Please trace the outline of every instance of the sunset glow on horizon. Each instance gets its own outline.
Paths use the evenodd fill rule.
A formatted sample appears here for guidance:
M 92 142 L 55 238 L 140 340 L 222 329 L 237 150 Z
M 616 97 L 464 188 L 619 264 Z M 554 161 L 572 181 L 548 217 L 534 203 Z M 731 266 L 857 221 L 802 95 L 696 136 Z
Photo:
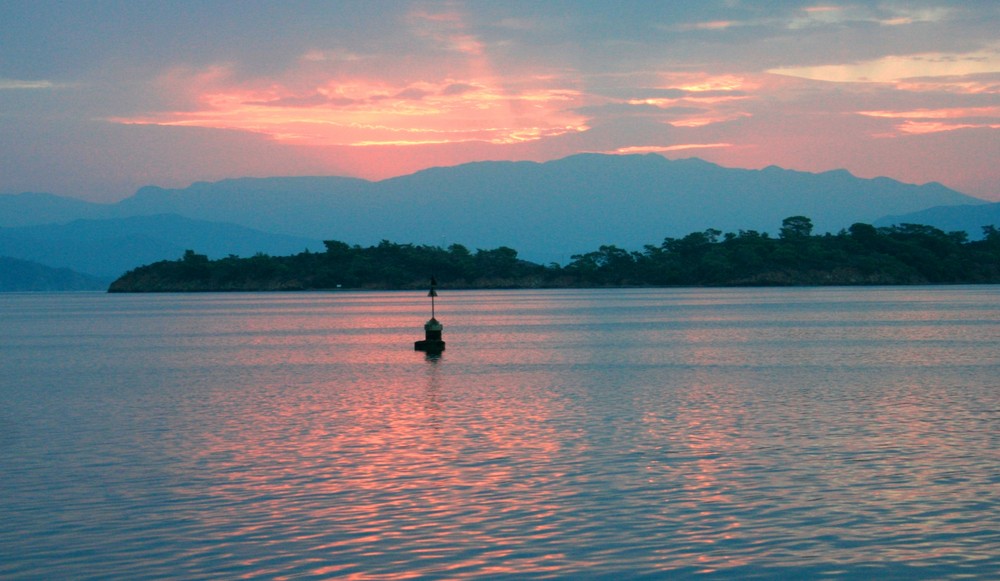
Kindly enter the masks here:
M 266 175 L 341 175 L 380 180 L 425 168 L 485 160 L 550 160 L 581 152 L 691 154 L 725 166 L 756 168 L 774 165 L 805 171 L 848 170 L 861 177 L 886 176 L 913 183 L 936 181 L 983 199 L 1000 200 L 1000 47 L 995 34 L 1000 8 L 990 3 L 811 4 L 704 3 L 678 7 L 657 2 L 627 2 L 613 10 L 597 2 L 500 3 L 427 1 L 372 5 L 352 2 L 275 5 L 219 2 L 121 9 L 99 2 L 93 8 L 13 1 L 0 9 L 7 58 L 0 62 L 0 124 L 15 140 L 4 140 L 0 192 L 46 191 L 104 201 L 123 198 L 142 185 L 182 186 L 194 181 Z

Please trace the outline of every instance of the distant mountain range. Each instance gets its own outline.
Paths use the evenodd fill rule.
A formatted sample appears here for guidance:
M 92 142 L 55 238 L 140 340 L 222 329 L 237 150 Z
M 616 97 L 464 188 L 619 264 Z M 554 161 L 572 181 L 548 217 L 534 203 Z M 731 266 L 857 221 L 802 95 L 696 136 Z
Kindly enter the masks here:
M 572 254 L 588 252 L 608 243 L 631 250 L 712 227 L 724 231 L 754 230 L 777 233 L 783 218 L 800 214 L 811 218 L 817 232 L 835 232 L 856 222 L 879 223 L 884 215 L 931 225 L 948 210 L 968 216 L 972 237 L 978 238 L 985 223 L 997 224 L 998 206 L 933 183 L 917 186 L 886 178 L 860 179 L 843 170 L 815 174 L 770 167 L 760 170 L 730 169 L 697 159 L 671 161 L 659 155 L 617 155 L 581 154 L 549 162 L 482 162 L 432 169 L 378 182 L 342 177 L 290 177 L 233 179 L 212 183 L 198 182 L 184 189 L 142 188 L 133 196 L 114 204 L 99 204 L 47 194 L 0 195 L 0 254 L 110 277 L 154 260 L 179 258 L 186 248 L 211 256 L 296 253 L 306 249 L 322 249 L 322 239 L 365 245 L 388 241 L 446 246 L 454 242 L 475 248 L 512 247 L 523 258 L 537 262 L 567 262 Z M 909 218 L 927 210 L 926 219 Z
M 112 279 L 84 275 L 65 268 L 52 268 L 37 263 L 0 256 L 0 292 L 72 291 L 103 290 L 107 288 Z

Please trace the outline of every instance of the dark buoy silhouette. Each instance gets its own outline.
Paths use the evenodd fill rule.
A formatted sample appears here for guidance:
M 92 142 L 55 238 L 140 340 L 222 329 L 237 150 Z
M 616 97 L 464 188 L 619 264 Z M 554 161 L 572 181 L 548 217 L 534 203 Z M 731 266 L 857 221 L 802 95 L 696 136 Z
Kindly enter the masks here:
M 434 300 L 437 295 L 436 288 L 437 284 L 436 279 L 432 276 L 430 283 L 430 289 L 428 295 L 431 299 L 432 313 L 431 319 L 424 324 L 425 334 L 425 339 L 416 341 L 414 347 L 416 351 L 423 351 L 429 353 L 441 353 L 445 348 L 445 341 L 442 340 L 442 334 L 443 326 L 435 317 L 435 304 Z

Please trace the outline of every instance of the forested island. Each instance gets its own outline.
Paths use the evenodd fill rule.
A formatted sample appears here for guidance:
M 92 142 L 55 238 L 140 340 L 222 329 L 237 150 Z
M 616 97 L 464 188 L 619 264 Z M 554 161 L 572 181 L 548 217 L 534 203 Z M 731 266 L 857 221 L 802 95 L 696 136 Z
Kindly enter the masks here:
M 878 228 L 860 222 L 836 234 L 814 235 L 812 221 L 803 215 L 784 219 L 778 237 L 752 230 L 727 233 L 710 229 L 631 251 L 607 244 L 590 253 L 573 255 L 569 264 L 538 264 L 519 259 L 517 251 L 507 247 L 472 251 L 458 243 L 447 247 L 395 243 L 384 240 L 376 246 L 363 247 L 338 241 L 324 241 L 327 250 L 280 257 L 261 254 L 245 258 L 233 255 L 215 261 L 190 249 L 178 260 L 158 262 L 131 270 L 112 283 L 108 292 L 278 291 L 337 289 L 412 289 L 425 287 L 432 273 L 444 288 L 553 288 L 619 286 L 735 286 L 880 285 L 1000 283 L 1000 229 L 985 225 L 983 240 L 970 241 L 966 232 L 946 232 L 926 225 L 906 224 Z

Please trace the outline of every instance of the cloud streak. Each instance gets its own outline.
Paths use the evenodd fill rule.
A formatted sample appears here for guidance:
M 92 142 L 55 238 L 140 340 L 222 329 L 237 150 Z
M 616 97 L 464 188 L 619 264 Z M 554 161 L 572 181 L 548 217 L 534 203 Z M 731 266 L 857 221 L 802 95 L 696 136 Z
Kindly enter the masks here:
M 28 80 L 8 79 L 0 78 L 0 90 L 44 90 L 64 88 L 72 86 L 68 84 L 53 83 L 55 82 L 44 80 Z

